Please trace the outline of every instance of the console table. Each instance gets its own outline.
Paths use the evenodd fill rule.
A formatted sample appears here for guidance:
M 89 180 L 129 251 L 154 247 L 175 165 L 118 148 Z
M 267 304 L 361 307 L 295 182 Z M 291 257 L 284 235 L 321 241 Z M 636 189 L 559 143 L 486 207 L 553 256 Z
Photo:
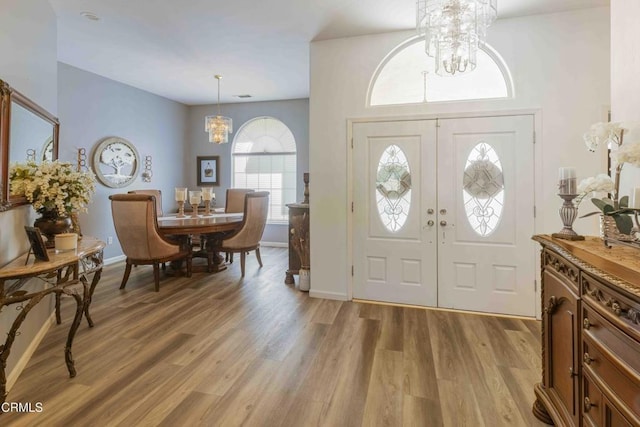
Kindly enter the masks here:
M 640 426 L 640 249 L 617 246 L 607 249 L 599 238 L 588 237 L 583 241 L 571 241 L 555 239 L 550 236 L 539 235 L 532 238 L 542 245 L 541 261 L 542 275 L 542 382 L 535 386 L 536 399 L 533 409 L 534 414 L 545 423 L 565 426 Z
M 74 377 L 76 372 L 72 355 L 72 345 L 74 337 L 84 314 L 91 328 L 93 324 L 89 311 L 93 292 L 100 279 L 103 263 L 103 251 L 105 243 L 95 238 L 85 236 L 79 241 L 77 250 L 57 253 L 53 249 L 48 251 L 49 261 L 36 261 L 32 255 L 27 262 L 27 253 L 0 268 L 0 309 L 7 306 L 19 304 L 19 313 L 9 329 L 4 345 L 0 346 L 0 403 L 5 402 L 7 394 L 6 389 L 6 363 L 19 328 L 28 314 L 45 296 L 54 293 L 56 297 L 56 320 L 60 325 L 60 295 L 69 295 L 76 300 L 76 313 L 70 328 L 65 349 L 65 358 L 70 377 Z M 26 282 L 32 278 L 36 278 L 45 282 L 44 288 L 36 291 L 21 290 Z M 82 296 L 79 291 L 77 284 L 82 285 Z M 94 274 L 90 284 L 89 274 Z

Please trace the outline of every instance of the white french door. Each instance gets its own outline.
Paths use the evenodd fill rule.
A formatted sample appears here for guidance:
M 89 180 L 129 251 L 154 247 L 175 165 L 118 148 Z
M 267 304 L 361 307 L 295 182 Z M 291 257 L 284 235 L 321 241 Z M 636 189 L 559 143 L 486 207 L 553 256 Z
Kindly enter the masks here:
M 353 226 L 354 298 L 400 303 L 529 316 L 535 316 L 535 250 L 530 238 L 534 231 L 533 202 L 534 198 L 533 115 L 520 116 L 358 123 L 353 126 L 354 148 L 353 154 L 354 200 Z
M 437 305 L 437 266 L 435 232 L 434 228 L 426 226 L 424 215 L 429 206 L 436 206 L 436 121 L 422 121 L 360 123 L 354 125 L 354 213 L 354 298 L 430 306 Z

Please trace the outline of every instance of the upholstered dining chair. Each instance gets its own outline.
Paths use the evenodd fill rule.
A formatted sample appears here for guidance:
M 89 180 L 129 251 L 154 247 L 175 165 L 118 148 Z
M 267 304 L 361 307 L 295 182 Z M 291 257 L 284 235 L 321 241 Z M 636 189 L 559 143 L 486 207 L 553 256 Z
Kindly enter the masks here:
M 153 265 L 155 292 L 159 291 L 159 264 L 175 260 L 186 259 L 187 277 L 191 277 L 191 269 L 192 265 L 191 250 L 182 248 L 179 244 L 165 239 L 158 231 L 155 196 L 140 194 L 116 194 L 110 196 L 113 220 L 117 236 L 126 257 L 126 267 L 120 289 L 124 289 L 129 277 L 133 265 Z
M 162 195 L 161 190 L 151 189 L 147 190 L 134 190 L 127 192 L 130 194 L 138 194 L 151 195 L 155 197 L 156 211 L 158 217 L 163 217 L 162 199 Z
M 226 190 L 225 213 L 242 213 L 244 210 L 245 198 L 245 194 L 254 192 L 256 190 L 244 188 L 231 188 Z M 233 262 L 233 253 L 225 253 L 225 261 Z
M 243 222 L 239 230 L 230 236 L 223 239 L 220 250 L 229 253 L 235 253 L 239 252 L 241 255 L 241 268 L 242 278 L 245 274 L 245 259 L 248 252 L 254 250 L 260 267 L 264 266 L 263 265 L 260 254 L 260 241 L 263 234 L 267 219 L 269 203 L 269 192 L 249 192 L 245 194 Z

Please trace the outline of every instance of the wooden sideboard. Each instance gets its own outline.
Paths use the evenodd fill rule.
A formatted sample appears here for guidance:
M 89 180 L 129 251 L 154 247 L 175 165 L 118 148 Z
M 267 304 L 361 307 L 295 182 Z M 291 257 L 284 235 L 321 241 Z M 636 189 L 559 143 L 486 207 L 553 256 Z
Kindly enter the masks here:
M 294 280 L 293 275 L 298 273 L 301 266 L 301 261 L 299 256 L 293 247 L 292 239 L 296 237 L 292 232 L 293 228 L 293 219 L 296 217 L 304 217 L 303 226 L 304 230 L 308 235 L 309 227 L 309 204 L 305 203 L 296 203 L 292 204 L 288 204 L 289 212 L 288 244 L 289 260 L 288 270 L 286 271 L 285 280 L 285 284 L 294 284 Z M 307 239 L 306 244 L 307 254 L 309 250 L 309 243 Z
M 599 238 L 588 237 L 583 241 L 558 240 L 544 234 L 532 237 L 542 245 L 541 261 L 542 295 L 542 382 L 535 386 L 534 414 L 544 422 L 561 426 L 640 426 L 640 249 L 616 246 L 608 250 Z

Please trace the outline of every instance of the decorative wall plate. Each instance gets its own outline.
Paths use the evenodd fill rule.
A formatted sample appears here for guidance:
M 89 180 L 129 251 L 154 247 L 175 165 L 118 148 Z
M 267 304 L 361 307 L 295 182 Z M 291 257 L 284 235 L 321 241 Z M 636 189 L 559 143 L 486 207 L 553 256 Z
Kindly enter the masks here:
M 93 159 L 93 168 L 97 178 L 103 185 L 113 188 L 120 188 L 128 186 L 136 179 L 140 165 L 140 157 L 134 145 L 125 139 L 118 137 L 110 137 L 99 143 L 94 152 Z

